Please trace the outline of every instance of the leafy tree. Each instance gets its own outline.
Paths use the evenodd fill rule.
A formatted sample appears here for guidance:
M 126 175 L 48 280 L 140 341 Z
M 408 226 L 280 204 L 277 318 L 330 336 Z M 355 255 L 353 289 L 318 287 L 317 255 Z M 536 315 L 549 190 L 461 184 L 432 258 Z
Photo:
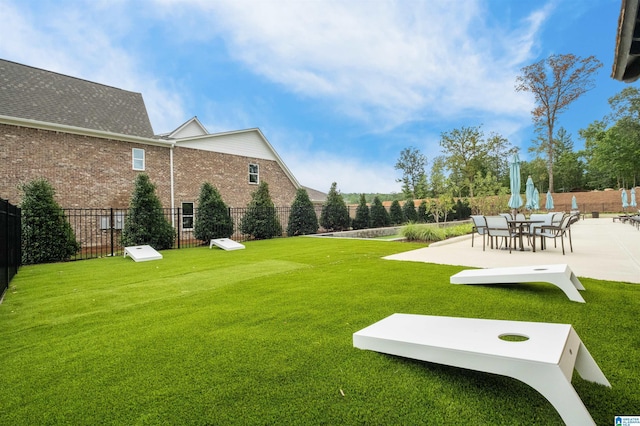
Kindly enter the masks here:
M 296 193 L 296 196 L 292 205 L 287 227 L 287 235 L 290 236 L 314 234 L 317 232 L 319 226 L 318 221 L 313 203 L 311 201 L 307 192 L 304 188 L 299 188 Z
M 207 181 L 202 185 L 199 197 L 196 217 L 194 227 L 194 237 L 199 240 L 207 242 L 212 239 L 223 238 L 229 238 L 233 233 L 233 221 L 229 213 L 228 207 L 224 202 L 220 194 L 216 188 Z
M 80 250 L 81 246 L 76 239 L 72 228 L 65 216 L 63 211 L 55 200 L 55 190 L 46 179 L 38 179 L 21 186 L 24 194 L 21 206 L 22 212 L 22 264 L 32 264 L 63 261 L 68 259 Z
M 337 189 L 337 184 L 333 182 L 329 191 L 326 202 L 323 206 L 320 218 L 320 225 L 325 229 L 329 231 L 341 231 L 349 228 L 350 222 L 349 213 L 343 198 Z
M 402 191 L 404 196 L 408 198 L 424 198 L 427 194 L 427 182 L 425 169 L 427 164 L 427 158 L 416 148 L 411 147 L 402 150 L 400 156 L 395 165 L 395 170 L 402 170 L 403 174 L 402 178 L 396 180 L 396 182 L 402 182 Z
M 446 192 L 447 190 L 447 178 L 445 174 L 446 164 L 446 158 L 443 156 L 439 156 L 434 159 L 432 164 L 430 177 L 431 187 L 431 194 L 435 197 Z
M 521 69 L 522 74 L 517 77 L 516 91 L 531 92 L 534 96 L 537 105 L 532 111 L 532 117 L 535 125 L 544 136 L 535 141 L 541 151 L 546 152 L 547 165 L 549 176 L 549 190 L 554 193 L 553 169 L 555 158 L 555 152 L 554 129 L 558 115 L 565 111 L 569 105 L 595 86 L 594 80 L 595 74 L 602 64 L 595 56 L 581 58 L 572 54 L 556 54 Z
M 432 205 L 430 210 L 434 217 L 436 222 L 439 222 L 441 217 L 446 223 L 448 215 L 452 212 L 452 210 L 455 204 L 452 194 L 444 194 L 432 201 Z
M 415 208 L 415 204 L 413 199 L 407 199 L 402 208 L 403 215 L 406 220 L 410 222 L 415 222 L 414 223 L 418 221 L 418 216 Z
M 464 127 L 443 133 L 441 135 L 440 145 L 444 152 L 442 156 L 443 165 L 448 169 L 450 182 L 449 189 L 457 188 L 458 196 L 468 195 L 473 198 L 475 194 L 475 179 L 479 171 L 482 176 L 490 172 L 500 180 L 503 176 L 508 181 L 508 157 L 515 151 L 505 138 L 495 133 L 486 138 L 480 127 Z
M 355 217 L 352 223 L 353 229 L 365 229 L 370 227 L 371 217 L 370 210 L 368 206 L 366 200 L 364 192 L 361 196 L 359 203 L 356 209 Z
M 374 228 L 385 227 L 391 225 L 391 220 L 389 214 L 383 205 L 380 199 L 376 195 L 372 202 L 371 209 L 371 226 Z
M 171 224 L 165 218 L 160 200 L 155 193 L 155 185 L 152 184 L 147 174 L 142 173 L 137 176 L 133 195 L 130 204 L 129 213 L 126 219 L 122 235 L 122 246 L 149 245 L 158 250 L 169 249 L 173 247 L 175 236 L 175 232 Z
M 256 239 L 268 239 L 282 235 L 282 227 L 277 216 L 275 206 L 271 198 L 268 185 L 266 181 L 262 181 L 259 185 L 257 190 L 252 193 L 252 198 L 247 207 L 247 211 L 242 219 L 240 228 L 242 233 L 251 236 Z
M 394 200 L 391 205 L 390 208 L 390 218 L 391 222 L 393 225 L 397 225 L 401 224 L 405 222 L 405 219 L 403 213 L 402 208 L 400 205 L 398 200 Z

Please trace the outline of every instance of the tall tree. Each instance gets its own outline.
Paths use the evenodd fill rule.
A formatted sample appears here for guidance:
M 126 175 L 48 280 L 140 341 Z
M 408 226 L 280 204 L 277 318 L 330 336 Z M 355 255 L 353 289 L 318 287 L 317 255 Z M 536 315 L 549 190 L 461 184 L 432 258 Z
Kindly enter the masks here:
M 337 183 L 333 181 L 325 203 L 322 208 L 320 219 L 320 224 L 326 231 L 341 231 L 349 228 L 350 222 L 350 218 L 349 213 L 343 198 L 337 189 Z
M 267 182 L 261 181 L 257 190 L 252 194 L 252 198 L 247 207 L 247 211 L 241 221 L 240 229 L 243 234 L 251 235 L 256 239 L 268 239 L 282 235 L 282 227 L 277 216 L 275 206 L 271 198 Z
M 224 202 L 218 190 L 209 182 L 205 182 L 202 186 L 199 196 L 198 205 L 194 229 L 194 237 L 201 241 L 208 242 L 212 239 L 221 238 L 229 238 L 233 233 L 233 221 L 229 213 L 228 207 Z
M 175 236 L 175 230 L 165 217 L 161 203 L 155 192 L 156 187 L 150 180 L 147 174 L 142 173 L 136 176 L 134 192 L 131 199 L 129 213 L 125 220 L 125 224 L 122 234 L 122 246 L 149 245 L 158 250 L 169 249 L 173 247 Z
M 427 157 L 422 154 L 417 148 L 411 147 L 402 150 L 400 156 L 395 165 L 395 170 L 402 170 L 403 174 L 402 178 L 396 180 L 396 182 L 402 182 L 402 189 L 403 195 L 407 198 L 411 198 L 418 199 L 426 197 L 427 193 L 427 182 L 426 175 Z
M 371 219 L 370 216 L 370 210 L 368 206 L 366 200 L 364 192 L 360 197 L 359 203 L 356 209 L 355 219 L 352 221 L 352 225 L 353 229 L 364 229 L 369 228 Z
M 463 127 L 449 132 L 443 132 L 441 136 L 440 145 L 443 151 L 443 163 L 449 171 L 449 177 L 451 184 L 449 189 L 457 188 L 457 196 L 469 195 L 472 199 L 475 195 L 475 180 L 477 176 L 484 176 L 488 171 L 500 180 L 504 176 L 508 176 L 508 162 L 509 154 L 513 153 L 514 149 L 504 137 L 493 132 L 487 139 L 480 127 Z
M 401 224 L 405 222 L 405 220 L 402 208 L 398 200 L 394 200 L 391 205 L 390 207 L 390 211 L 389 213 L 391 222 L 393 225 L 397 225 Z
M 72 228 L 61 208 L 55 200 L 55 190 L 46 179 L 37 179 L 21 187 L 24 194 L 21 206 L 22 212 L 22 264 L 32 264 L 63 261 L 68 259 L 82 248 L 76 239 Z
M 296 193 L 296 196 L 292 205 L 287 227 L 287 235 L 290 236 L 314 234 L 317 232 L 319 225 L 314 205 L 310 199 L 307 191 L 303 188 L 299 188 Z
M 379 197 L 375 196 L 372 202 L 370 210 L 371 214 L 371 227 L 376 228 L 390 226 L 391 220 L 388 212 L 383 205 Z
M 565 111 L 569 105 L 595 86 L 595 74 L 602 64 L 595 56 L 583 58 L 570 54 L 556 54 L 523 68 L 516 81 L 516 91 L 531 92 L 534 96 L 537 105 L 532 111 L 532 116 L 534 123 L 544 136 L 536 141 L 546 153 L 549 176 L 549 191 L 554 192 L 553 170 L 554 160 L 554 129 L 558 115 Z

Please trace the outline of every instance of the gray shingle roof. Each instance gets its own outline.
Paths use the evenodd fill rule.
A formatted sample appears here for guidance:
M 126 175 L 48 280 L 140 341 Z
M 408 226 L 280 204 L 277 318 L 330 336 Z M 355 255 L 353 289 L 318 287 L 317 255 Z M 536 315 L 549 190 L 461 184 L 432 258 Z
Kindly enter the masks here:
M 0 115 L 10 116 L 109 132 L 144 137 L 153 137 L 153 132 L 143 99 L 141 94 L 112 87 L 0 59 Z

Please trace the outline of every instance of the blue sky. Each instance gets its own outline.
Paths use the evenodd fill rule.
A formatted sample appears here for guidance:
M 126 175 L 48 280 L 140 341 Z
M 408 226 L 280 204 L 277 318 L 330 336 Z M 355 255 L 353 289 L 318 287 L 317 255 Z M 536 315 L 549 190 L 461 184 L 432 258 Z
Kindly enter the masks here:
M 495 131 L 521 149 L 521 159 L 530 159 L 527 149 L 533 137 L 531 121 L 532 96 L 514 91 L 515 79 L 521 68 L 553 54 L 594 55 L 604 64 L 596 78 L 596 87 L 570 106 L 557 120 L 572 136 L 576 149 L 584 147 L 577 131 L 609 113 L 608 99 L 626 86 L 610 78 L 621 0 L 558 0 L 542 1 L 502 0 L 429 0 L 88 0 L 84 1 L 0 0 L 3 24 L 0 28 L 0 54 L 1 58 L 142 93 L 155 132 L 164 134 L 196 115 L 211 133 L 259 127 L 301 184 L 326 192 L 334 180 L 342 192 L 400 192 L 399 172 L 393 168 L 403 148 L 418 147 L 430 161 L 440 153 L 440 134 L 465 126 L 481 126 L 486 135 Z

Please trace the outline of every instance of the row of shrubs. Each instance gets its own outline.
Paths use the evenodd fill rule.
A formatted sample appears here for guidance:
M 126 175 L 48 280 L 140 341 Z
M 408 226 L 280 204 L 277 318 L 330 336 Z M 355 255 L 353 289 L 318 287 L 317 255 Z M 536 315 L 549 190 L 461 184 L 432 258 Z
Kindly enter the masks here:
M 396 200 L 388 212 L 377 196 L 369 208 L 363 194 L 354 219 L 350 217 L 348 209 L 334 181 L 318 219 L 315 208 L 304 188 L 298 189 L 290 211 L 286 232 L 288 236 L 315 234 L 320 227 L 329 232 L 356 229 L 376 228 L 413 222 L 419 223 L 437 221 L 439 215 L 434 215 L 425 201 L 416 210 L 412 200 L 406 202 L 402 208 Z M 22 220 L 23 264 L 41 263 L 67 260 L 80 250 L 80 245 L 60 206 L 54 201 L 54 189 L 46 180 L 40 179 L 23 186 Z M 156 187 L 146 174 L 138 174 L 128 213 L 125 220 L 121 240 L 122 246 L 149 245 L 159 250 L 172 248 L 176 237 L 176 231 L 164 215 L 161 203 L 155 192 Z M 194 237 L 206 243 L 215 238 L 228 238 L 234 233 L 234 224 L 227 206 L 216 188 L 206 181 L 201 188 L 194 225 Z M 254 239 L 266 239 L 284 235 L 266 182 L 261 182 L 248 205 L 246 213 L 239 223 L 240 232 Z M 468 217 L 471 209 L 459 201 L 450 213 Z

